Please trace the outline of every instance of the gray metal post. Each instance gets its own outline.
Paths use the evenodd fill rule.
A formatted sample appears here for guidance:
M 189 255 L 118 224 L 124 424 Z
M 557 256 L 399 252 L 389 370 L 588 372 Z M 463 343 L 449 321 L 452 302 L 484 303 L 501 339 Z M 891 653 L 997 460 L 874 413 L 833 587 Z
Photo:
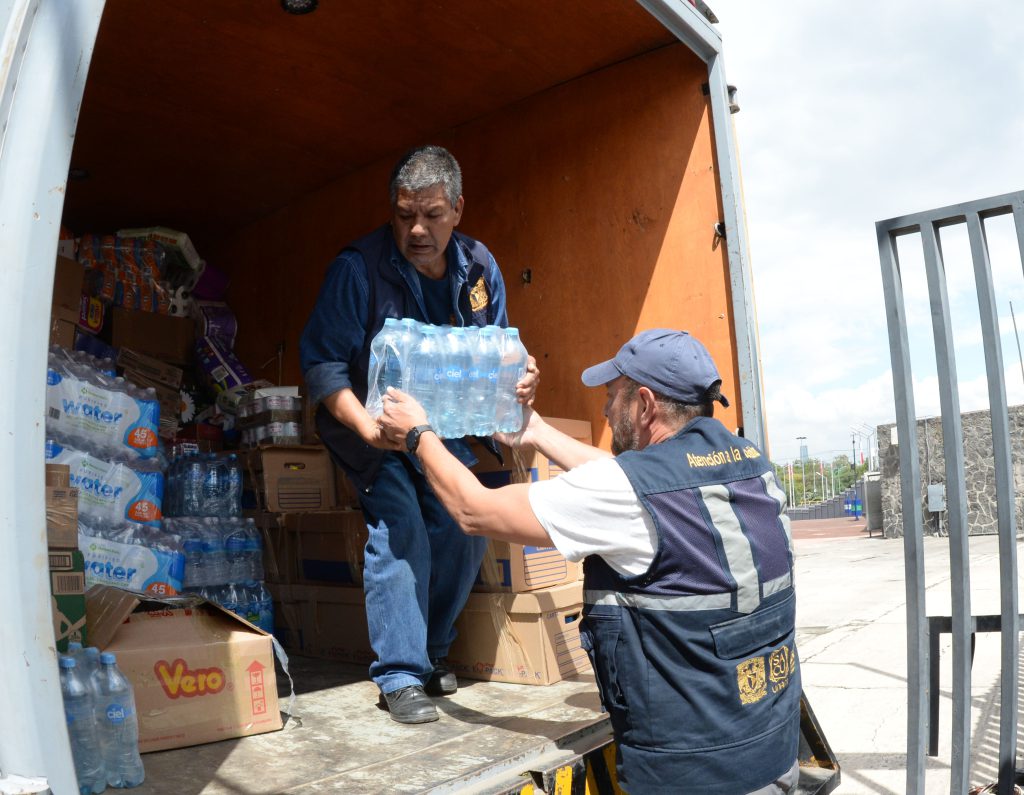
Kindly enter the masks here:
M 80 105 L 104 0 L 9 0 L 0 6 L 3 60 L 0 67 L 0 243 L 4 261 L 0 271 L 0 337 L 11 342 L 0 349 L 0 384 L 6 397 L 0 404 L 0 543 L 0 604 L 9 606 L 0 629 L 0 791 L 13 776 L 49 786 L 56 793 L 78 792 L 64 722 L 54 645 L 47 560 L 44 503 L 44 400 L 49 311 L 65 188 Z
M 881 221 L 876 224 L 889 331 L 899 442 L 907 585 L 908 645 L 908 792 L 923 793 L 924 777 L 922 750 L 928 722 L 924 705 L 929 693 L 922 673 L 929 667 L 927 643 L 934 654 L 938 647 L 938 637 L 929 638 L 924 616 L 921 485 L 906 320 L 895 238 L 920 231 L 928 285 L 940 391 L 950 553 L 951 617 L 933 617 L 935 627 L 947 626 L 953 639 L 951 793 L 962 794 L 968 787 L 970 736 L 970 645 L 973 631 L 1001 630 L 1001 699 L 998 792 L 1003 795 L 1013 792 L 1017 727 L 1018 661 L 1019 630 L 1014 481 L 1000 333 L 984 224 L 987 218 L 1013 213 L 1019 249 L 1024 258 L 1024 191 Z M 940 240 L 940 229 L 965 223 L 970 243 L 983 335 L 992 428 L 1000 559 L 1000 615 L 979 617 L 971 614 L 967 508 L 962 431 L 952 330 Z M 932 687 L 938 688 L 937 667 L 932 665 Z M 937 740 L 937 726 L 933 726 L 933 745 Z

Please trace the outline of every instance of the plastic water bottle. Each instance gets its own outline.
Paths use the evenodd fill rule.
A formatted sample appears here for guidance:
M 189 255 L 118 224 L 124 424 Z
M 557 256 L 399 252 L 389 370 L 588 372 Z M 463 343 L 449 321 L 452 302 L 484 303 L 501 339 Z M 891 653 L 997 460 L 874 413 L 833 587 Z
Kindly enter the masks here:
M 100 671 L 98 675 L 100 701 L 98 711 L 102 716 L 102 731 L 107 783 L 113 787 L 122 788 L 139 786 L 146 778 L 138 746 L 139 739 L 138 722 L 132 685 L 118 668 L 114 654 L 106 652 L 100 655 Z
M 59 658 L 60 681 L 68 732 L 80 795 L 94 795 L 105 791 L 107 780 L 99 730 L 91 691 L 77 670 L 75 658 L 66 655 Z
M 245 523 L 246 547 L 246 555 L 248 562 L 248 579 L 258 581 L 264 580 L 263 550 L 263 541 L 261 531 L 252 518 L 246 518 Z
M 213 517 L 202 518 L 201 532 L 203 565 L 206 572 L 206 585 L 219 585 L 228 581 L 227 572 L 227 561 L 225 553 L 224 542 L 217 519 Z
M 472 349 L 473 359 L 473 370 L 477 374 L 469 383 L 467 393 L 469 403 L 468 412 L 471 428 L 470 433 L 480 436 L 490 435 L 496 430 L 495 415 L 495 402 L 497 394 L 498 374 L 501 361 L 501 355 L 497 333 L 501 330 L 495 326 L 484 326 L 476 335 L 475 344 Z
M 249 579 L 251 570 L 249 558 L 249 542 L 244 521 L 230 521 L 224 525 L 224 544 L 227 563 L 227 579 L 234 582 L 238 582 Z
M 421 334 L 409 358 L 410 380 L 410 393 L 424 409 L 431 424 L 437 425 L 440 385 L 443 377 L 442 356 L 442 342 L 439 328 L 425 324 L 421 329 Z
M 515 389 L 517 384 L 526 373 L 528 354 L 520 339 L 518 329 L 513 327 L 505 329 L 504 340 L 501 346 L 501 363 L 498 373 L 498 391 L 495 411 L 497 430 L 508 433 L 518 432 L 522 428 L 523 418 L 522 404 L 517 403 Z
M 272 634 L 274 627 L 274 620 L 273 599 L 269 590 L 263 582 L 256 582 L 256 593 L 258 602 L 259 616 L 258 626 L 265 631 Z
M 221 505 L 220 468 L 216 455 L 211 453 L 206 456 L 204 462 L 202 488 L 202 516 L 221 516 Z
M 439 436 L 446 438 L 458 438 L 465 435 L 464 431 L 466 411 L 465 394 L 466 374 L 473 362 L 465 330 L 459 326 L 450 329 L 444 340 L 441 350 L 443 375 L 437 409 L 437 429 Z
M 226 465 L 227 485 L 226 491 L 227 501 L 227 515 L 234 517 L 241 516 L 241 503 L 243 484 L 243 477 L 241 464 L 236 454 L 229 454 Z
M 400 328 L 400 335 L 399 339 L 401 360 L 403 364 L 403 376 L 401 390 L 411 394 L 411 381 L 410 358 L 422 334 L 422 324 L 411 318 L 404 318 L 399 322 Z
M 188 516 L 203 516 L 203 487 L 205 476 L 203 460 L 195 453 L 186 458 L 183 471 L 182 486 L 181 515 Z
M 389 386 L 401 389 L 403 385 L 403 371 L 402 344 L 403 330 L 398 319 L 386 318 L 383 326 L 371 342 L 369 365 L 369 374 L 372 381 L 369 386 L 367 409 L 371 416 L 379 416 L 382 411 L 382 399 Z

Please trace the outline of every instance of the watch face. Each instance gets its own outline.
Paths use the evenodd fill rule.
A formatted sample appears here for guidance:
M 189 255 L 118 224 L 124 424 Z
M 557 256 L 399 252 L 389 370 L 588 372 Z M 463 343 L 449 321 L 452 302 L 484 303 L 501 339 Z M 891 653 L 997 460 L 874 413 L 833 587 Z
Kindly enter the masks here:
M 419 428 L 413 428 L 408 433 L 406 437 L 406 446 L 408 452 L 413 452 L 416 450 L 421 432 Z

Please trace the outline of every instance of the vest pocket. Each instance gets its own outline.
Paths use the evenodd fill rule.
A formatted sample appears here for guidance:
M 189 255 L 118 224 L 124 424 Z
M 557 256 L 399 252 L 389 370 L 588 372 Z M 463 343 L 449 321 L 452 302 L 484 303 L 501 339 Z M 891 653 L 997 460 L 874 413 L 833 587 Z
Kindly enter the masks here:
M 587 652 L 594 670 L 601 700 L 617 732 L 628 730 L 628 710 L 619 679 L 619 667 L 622 619 L 620 615 L 610 615 L 591 611 L 582 621 L 580 627 L 581 645 Z
M 746 656 L 766 646 L 775 645 L 781 640 L 787 638 L 795 629 L 795 594 L 792 593 L 776 604 L 758 610 L 753 613 L 709 627 L 717 656 L 722 659 L 731 659 Z

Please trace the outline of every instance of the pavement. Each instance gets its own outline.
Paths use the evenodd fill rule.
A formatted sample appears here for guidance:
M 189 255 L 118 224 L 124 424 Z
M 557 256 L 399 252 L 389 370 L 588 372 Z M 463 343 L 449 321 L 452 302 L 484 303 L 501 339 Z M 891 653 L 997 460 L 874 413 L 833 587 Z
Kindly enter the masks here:
M 838 794 L 902 795 L 908 791 L 906 777 L 907 696 L 906 683 L 906 603 L 903 540 L 868 536 L 863 520 L 842 519 L 793 521 L 797 595 L 797 637 L 805 693 L 842 770 Z M 987 784 L 997 779 L 999 728 L 999 633 L 978 633 L 971 683 L 971 744 L 970 785 Z M 938 756 L 926 758 L 926 795 L 950 793 L 951 681 L 952 637 L 943 634 L 940 649 L 940 743 Z M 995 536 L 969 538 L 972 615 L 999 613 L 998 540 Z M 949 538 L 924 538 L 927 615 L 950 615 Z

